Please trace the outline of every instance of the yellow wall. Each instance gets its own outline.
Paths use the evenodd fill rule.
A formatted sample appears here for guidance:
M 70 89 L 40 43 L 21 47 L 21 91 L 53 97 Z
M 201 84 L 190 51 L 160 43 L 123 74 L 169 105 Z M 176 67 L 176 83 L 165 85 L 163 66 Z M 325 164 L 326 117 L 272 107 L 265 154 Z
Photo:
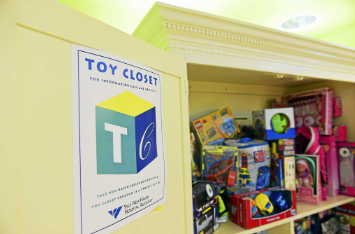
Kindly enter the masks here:
M 15 21 L 15 5 L 13 1 L 9 0 L 3 0 L 0 5 L 0 36 L 0 63 L 0 104 L 1 108 L 0 115 L 0 183 L 0 233 L 8 234 L 12 234 L 16 233 L 16 218 L 15 220 L 16 211 L 16 150 L 15 146 L 17 126 L 15 119 L 15 64 L 14 60 L 15 56 L 15 52 L 13 49 L 15 45 L 13 38 L 15 34 L 15 29 L 14 25 Z

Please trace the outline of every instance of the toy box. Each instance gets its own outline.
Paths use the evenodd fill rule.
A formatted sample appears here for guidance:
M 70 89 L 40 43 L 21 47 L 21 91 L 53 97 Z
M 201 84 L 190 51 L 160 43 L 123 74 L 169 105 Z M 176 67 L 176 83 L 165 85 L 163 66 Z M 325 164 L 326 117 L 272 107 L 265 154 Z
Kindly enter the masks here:
M 297 93 L 286 95 L 283 96 L 283 101 L 287 106 L 295 108 L 294 109 L 296 128 L 299 128 L 305 125 L 312 127 L 317 127 L 319 131 L 320 135 L 332 135 L 333 113 L 333 93 L 332 89 L 327 87 L 328 88 L 324 88 L 313 90 Z
M 295 140 L 293 139 L 278 139 L 280 140 L 269 141 L 270 146 L 273 150 L 275 147 L 275 154 L 282 159 L 283 157 L 290 156 L 294 156 L 295 154 Z
M 347 130 L 346 126 L 342 125 L 340 126 L 334 126 L 333 129 L 333 134 L 335 137 L 337 142 L 346 142 L 347 138 Z
M 199 217 L 201 213 L 210 207 L 214 206 L 217 202 L 216 198 L 217 192 L 217 188 L 216 188 L 214 183 L 213 182 L 203 181 L 198 181 L 193 183 L 192 187 L 193 195 L 193 211 L 194 217 Z
M 355 206 L 350 204 L 346 204 L 338 207 L 335 207 L 335 211 L 337 219 L 340 225 L 340 229 L 342 230 L 342 233 L 355 233 Z
M 259 111 L 252 111 L 252 118 L 257 137 L 258 139 L 267 140 L 271 140 L 289 138 L 295 138 L 295 126 L 293 108 L 277 108 L 273 109 L 267 109 Z
M 311 218 L 310 216 L 306 216 L 306 217 L 294 221 L 294 233 L 297 234 L 312 234 L 311 229 Z
M 322 225 L 333 217 L 335 217 L 335 212 L 331 209 L 323 211 L 322 211 L 317 214 L 312 215 L 311 218 L 311 233 L 329 233 L 327 232 L 322 231 Z
M 328 182 L 327 195 L 332 196 L 338 196 L 339 194 L 339 169 L 338 171 L 339 165 L 338 158 L 337 154 L 336 141 L 334 136 L 320 136 L 319 140 L 325 154 L 327 182 Z
M 340 117 L 342 115 L 342 111 L 341 98 L 339 97 L 334 97 L 333 100 L 333 117 Z
M 284 172 L 283 176 L 284 178 L 283 183 L 284 181 L 283 185 L 285 189 L 294 190 L 296 189 L 296 180 L 295 182 L 296 174 L 296 168 L 295 157 L 293 156 L 287 156 L 289 157 L 284 157 L 284 168 L 283 172 Z
M 271 149 L 272 155 L 272 169 L 276 168 L 275 169 L 276 174 L 275 172 L 276 178 L 274 179 L 278 182 L 273 183 L 273 186 L 278 186 L 286 188 L 284 189 L 294 190 L 296 189 L 295 174 L 295 157 L 294 159 L 295 151 L 295 143 L 294 139 L 279 139 L 281 140 L 269 141 Z M 281 177 L 278 172 L 278 166 L 282 168 Z
M 340 179 L 339 177 L 340 185 L 340 193 L 343 194 L 351 196 L 355 196 L 355 180 L 354 163 L 355 147 L 355 143 L 347 142 L 343 142 L 337 144 L 339 159 L 339 173 Z
M 238 147 L 222 146 L 212 146 L 206 145 L 201 148 L 203 149 L 202 156 L 202 173 L 203 179 L 216 182 L 218 184 L 222 185 L 235 186 L 235 183 L 238 170 Z
M 217 207 L 213 206 L 203 212 L 199 217 L 194 219 L 194 234 L 210 234 L 217 230 L 219 225 L 218 224 L 218 214 Z
M 283 164 L 281 159 L 276 159 L 273 157 L 271 157 L 271 161 L 270 176 L 270 187 L 283 187 Z
M 197 134 L 201 144 L 215 144 L 215 142 L 219 143 L 226 138 L 230 138 L 235 136 L 240 130 L 233 114 L 230 108 L 231 107 L 227 107 L 222 109 L 192 122 L 193 127 Z
M 240 194 L 231 196 L 231 220 L 244 228 L 249 229 L 284 219 L 296 215 L 296 202 L 295 191 L 292 191 L 280 189 L 265 189 L 244 194 Z
M 296 197 L 298 202 L 302 202 L 310 204 L 319 205 L 322 200 L 322 190 L 320 176 L 320 172 L 319 155 L 296 155 L 295 159 L 296 161 L 296 176 L 297 182 Z
M 235 194 L 248 192 L 265 188 L 269 187 L 270 179 L 270 168 L 271 160 L 269 146 L 267 142 L 263 141 L 256 140 L 252 140 L 248 138 L 244 138 L 240 140 L 227 140 L 224 142 L 228 145 L 233 146 L 238 148 L 238 167 L 237 182 L 236 184 L 238 187 L 234 189 Z

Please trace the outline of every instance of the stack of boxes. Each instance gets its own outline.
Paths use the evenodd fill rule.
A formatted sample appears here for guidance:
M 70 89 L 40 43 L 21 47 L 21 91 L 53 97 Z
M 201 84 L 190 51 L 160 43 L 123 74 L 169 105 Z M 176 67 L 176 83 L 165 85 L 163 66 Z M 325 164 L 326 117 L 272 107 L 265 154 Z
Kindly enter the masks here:
M 295 171 L 296 167 L 295 162 L 295 125 L 293 108 L 277 108 L 273 109 L 266 109 L 262 111 L 253 111 L 253 122 L 258 138 L 264 140 L 268 140 L 271 150 L 271 186 L 273 187 L 278 186 L 282 188 L 293 190 L 296 190 Z

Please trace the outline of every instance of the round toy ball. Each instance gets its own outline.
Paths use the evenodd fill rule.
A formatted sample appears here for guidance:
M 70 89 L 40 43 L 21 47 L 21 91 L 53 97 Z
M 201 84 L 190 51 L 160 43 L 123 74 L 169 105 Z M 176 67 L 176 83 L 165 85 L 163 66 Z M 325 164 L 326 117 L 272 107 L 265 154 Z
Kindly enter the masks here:
M 283 134 L 287 132 L 290 126 L 289 119 L 285 114 L 281 113 L 276 113 L 271 119 L 271 126 L 274 132 L 278 134 Z

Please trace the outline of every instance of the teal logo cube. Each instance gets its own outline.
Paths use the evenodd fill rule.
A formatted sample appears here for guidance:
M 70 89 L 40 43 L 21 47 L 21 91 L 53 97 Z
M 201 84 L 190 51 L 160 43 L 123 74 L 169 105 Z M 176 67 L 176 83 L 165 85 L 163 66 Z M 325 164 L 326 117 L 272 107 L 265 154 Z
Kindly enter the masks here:
M 95 106 L 96 112 L 96 140 L 97 162 L 97 174 L 137 174 L 153 161 L 157 156 L 156 127 L 156 110 L 155 106 L 130 92 L 126 91 Z

